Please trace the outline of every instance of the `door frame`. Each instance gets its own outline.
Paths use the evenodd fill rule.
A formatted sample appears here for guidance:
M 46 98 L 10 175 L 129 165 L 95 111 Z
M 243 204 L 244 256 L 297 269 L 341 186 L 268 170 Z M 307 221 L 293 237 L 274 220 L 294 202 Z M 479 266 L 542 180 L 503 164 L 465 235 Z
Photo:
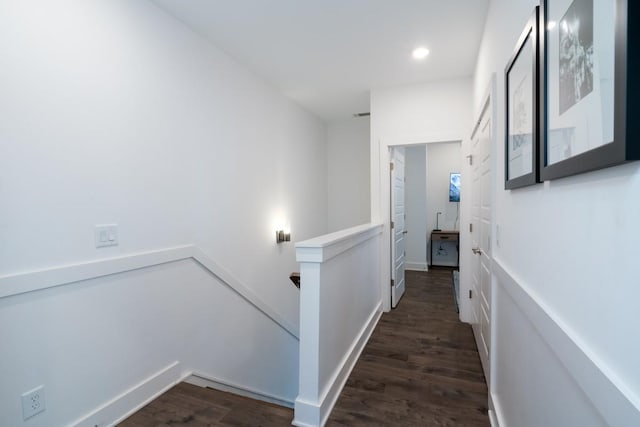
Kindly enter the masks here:
M 392 222 L 395 214 L 395 206 L 397 194 L 395 187 L 396 174 L 399 169 L 397 166 L 399 152 L 402 148 L 402 170 L 403 186 L 402 190 L 403 202 L 403 210 L 405 217 L 402 222 L 401 239 L 403 240 L 402 271 L 402 277 L 400 281 L 397 275 L 397 267 L 396 262 L 399 256 L 397 253 L 396 242 L 399 226 L 398 221 L 395 221 L 394 227 L 390 229 L 391 275 L 394 285 L 390 287 L 391 291 L 391 304 L 393 309 L 397 306 L 405 291 L 405 268 L 406 264 L 404 247 L 406 247 L 405 234 L 407 233 L 406 228 L 406 194 L 404 185 L 406 174 L 406 153 L 405 146 L 394 146 L 389 148 L 391 161 L 394 165 L 394 168 L 390 170 L 390 218 Z
M 471 153 L 471 146 L 472 140 L 479 128 L 480 122 L 486 110 L 490 109 L 491 119 L 491 132 L 492 138 L 491 143 L 491 203 L 492 207 L 491 220 L 491 237 L 492 255 L 495 248 L 495 188 L 497 152 L 497 89 L 496 74 L 493 73 L 482 97 L 474 117 L 473 127 L 469 136 L 462 143 L 463 168 L 461 172 L 470 177 L 471 171 L 468 157 Z M 472 309 L 469 299 L 465 297 L 471 288 L 471 254 L 472 244 L 468 226 L 471 219 L 471 199 L 472 195 L 470 185 L 462 186 L 461 196 L 460 213 L 460 281 L 459 285 L 460 320 L 470 324 L 472 320 Z M 491 328 L 494 326 L 492 321 Z M 493 329 L 491 335 L 493 336 Z
M 498 157 L 500 144 L 498 144 L 498 115 L 497 106 L 499 101 L 497 97 L 497 76 L 493 72 L 475 114 L 473 128 L 468 139 L 464 140 L 462 153 L 464 157 L 463 170 L 470 174 L 471 168 L 466 157 L 471 154 L 471 145 L 472 139 L 478 130 L 485 111 L 491 113 L 491 139 L 490 143 L 491 159 L 491 173 L 490 192 L 491 208 L 490 223 L 491 237 L 490 241 L 491 249 L 489 253 L 491 262 L 490 320 L 490 338 L 487 385 L 488 389 L 488 399 L 489 413 L 495 413 L 493 394 L 495 387 L 496 357 L 495 352 L 497 333 L 497 326 L 495 321 L 497 308 L 495 286 L 495 275 L 493 269 L 493 260 L 495 253 L 498 248 L 496 240 L 496 208 L 495 204 L 497 187 L 496 182 L 498 174 Z M 471 288 L 471 261 L 472 253 L 471 238 L 468 227 L 471 217 L 471 202 L 461 206 L 460 267 L 460 320 L 468 323 L 471 319 L 473 309 L 469 300 L 466 296 Z M 472 196 L 470 189 L 463 187 L 461 197 L 469 201 Z
M 390 176 L 391 148 L 397 146 L 411 146 L 445 142 L 460 142 L 464 137 L 456 132 L 438 132 L 434 134 L 414 137 L 397 137 L 381 138 L 377 140 L 378 152 L 378 159 L 372 157 L 371 204 L 371 219 L 373 223 L 383 224 L 382 243 L 380 247 L 379 275 L 383 309 L 386 313 L 391 310 L 391 294 L 390 290 L 392 257 L 391 252 L 391 241 L 390 216 L 391 208 L 390 197 L 391 193 L 390 182 Z

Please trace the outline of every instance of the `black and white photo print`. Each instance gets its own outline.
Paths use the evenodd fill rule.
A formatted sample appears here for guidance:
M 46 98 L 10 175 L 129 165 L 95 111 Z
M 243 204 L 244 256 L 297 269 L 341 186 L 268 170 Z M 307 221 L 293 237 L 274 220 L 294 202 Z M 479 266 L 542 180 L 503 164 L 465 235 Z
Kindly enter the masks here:
M 594 56 L 593 27 L 593 0 L 574 0 L 567 10 L 559 24 L 559 114 L 562 114 L 586 96 L 593 91 L 594 84 L 593 80 Z

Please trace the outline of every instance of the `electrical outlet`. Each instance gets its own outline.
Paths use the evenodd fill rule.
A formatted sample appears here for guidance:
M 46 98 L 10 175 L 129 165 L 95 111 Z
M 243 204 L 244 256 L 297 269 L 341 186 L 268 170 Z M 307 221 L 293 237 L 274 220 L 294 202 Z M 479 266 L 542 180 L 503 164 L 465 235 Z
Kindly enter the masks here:
M 23 419 L 25 420 L 41 412 L 43 412 L 46 408 L 45 403 L 44 384 L 32 390 L 24 393 L 21 395 L 22 401 Z

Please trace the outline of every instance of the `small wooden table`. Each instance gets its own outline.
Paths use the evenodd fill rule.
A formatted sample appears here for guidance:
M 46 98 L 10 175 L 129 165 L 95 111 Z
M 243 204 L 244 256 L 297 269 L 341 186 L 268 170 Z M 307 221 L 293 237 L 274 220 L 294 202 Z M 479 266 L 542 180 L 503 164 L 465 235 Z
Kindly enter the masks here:
M 459 268 L 459 231 L 455 230 L 450 231 L 444 230 L 433 230 L 430 235 L 430 249 L 429 253 L 430 257 L 430 266 L 442 266 Z M 451 246 L 455 247 L 456 255 L 455 261 L 447 263 L 434 264 L 433 257 L 434 259 L 434 243 L 439 245 L 446 242 L 447 246 Z

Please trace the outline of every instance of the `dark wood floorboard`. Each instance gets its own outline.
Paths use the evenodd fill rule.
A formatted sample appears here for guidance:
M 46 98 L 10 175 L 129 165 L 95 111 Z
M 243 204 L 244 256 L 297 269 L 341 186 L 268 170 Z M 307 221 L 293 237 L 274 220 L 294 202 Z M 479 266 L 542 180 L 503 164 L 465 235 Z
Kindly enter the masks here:
M 177 426 L 201 427 L 208 426 L 285 426 L 290 425 L 293 418 L 293 410 L 279 406 L 228 393 L 184 383 L 180 383 L 153 401 L 120 424 L 121 427 L 154 427 Z
M 453 297 L 451 270 L 434 269 L 428 272 L 406 271 L 406 293 L 397 308 L 383 316 L 356 365 L 328 421 L 327 426 L 490 426 L 487 411 L 487 389 L 478 353 L 470 326 L 459 322 Z
M 433 270 L 427 273 L 408 271 L 406 275 L 406 293 L 397 308 L 383 316 L 356 365 L 328 421 L 327 426 L 490 426 L 487 411 L 487 388 L 470 326 L 459 322 L 454 303 L 450 270 Z M 164 394 L 121 423 L 121 427 L 199 426 L 288 426 L 293 418 L 293 410 L 214 390 L 181 383 Z

